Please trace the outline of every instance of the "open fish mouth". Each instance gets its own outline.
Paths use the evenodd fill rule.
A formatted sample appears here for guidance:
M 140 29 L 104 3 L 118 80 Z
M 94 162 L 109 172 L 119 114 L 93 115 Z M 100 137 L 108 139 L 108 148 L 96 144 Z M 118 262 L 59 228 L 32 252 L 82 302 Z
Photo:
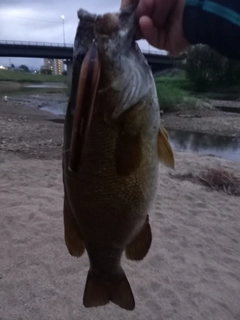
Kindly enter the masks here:
M 138 24 L 136 23 L 135 12 L 136 11 L 138 0 L 132 5 L 123 9 L 119 12 L 113 13 L 107 13 L 103 15 L 90 14 L 90 13 L 82 9 L 78 11 L 79 24 L 74 47 L 75 52 L 81 51 L 85 47 L 86 53 L 90 49 L 93 41 L 96 41 L 98 50 L 101 57 L 106 56 L 113 59 L 121 53 L 128 50 L 134 40 L 137 40 L 139 31 Z

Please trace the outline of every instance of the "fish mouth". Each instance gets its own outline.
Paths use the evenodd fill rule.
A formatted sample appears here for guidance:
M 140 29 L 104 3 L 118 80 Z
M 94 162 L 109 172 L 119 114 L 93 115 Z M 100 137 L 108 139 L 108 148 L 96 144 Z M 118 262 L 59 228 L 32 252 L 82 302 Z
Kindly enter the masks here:
M 75 42 L 74 50 L 78 52 L 80 47 L 85 48 L 86 52 L 90 49 L 92 42 L 95 41 L 102 60 L 106 57 L 112 60 L 119 56 L 121 54 L 128 50 L 133 42 L 139 39 L 139 27 L 135 15 L 135 11 L 137 7 L 138 1 L 133 2 L 135 3 L 125 8 L 121 9 L 121 11 L 113 13 L 108 13 L 101 15 L 92 14 L 82 9 L 78 11 L 79 24 Z

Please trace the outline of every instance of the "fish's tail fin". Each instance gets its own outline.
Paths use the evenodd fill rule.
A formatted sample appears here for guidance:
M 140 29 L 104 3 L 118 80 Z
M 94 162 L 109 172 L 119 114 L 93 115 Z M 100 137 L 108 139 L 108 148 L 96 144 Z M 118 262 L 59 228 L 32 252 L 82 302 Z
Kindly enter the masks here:
M 117 272 L 118 273 L 113 274 L 108 277 L 101 276 L 101 274 L 97 275 L 90 270 L 88 273 L 83 299 L 83 303 L 86 308 L 93 307 L 103 306 L 107 304 L 111 301 L 120 307 L 127 310 L 133 310 L 135 306 L 135 302 L 133 294 L 130 285 L 124 272 L 121 267 Z

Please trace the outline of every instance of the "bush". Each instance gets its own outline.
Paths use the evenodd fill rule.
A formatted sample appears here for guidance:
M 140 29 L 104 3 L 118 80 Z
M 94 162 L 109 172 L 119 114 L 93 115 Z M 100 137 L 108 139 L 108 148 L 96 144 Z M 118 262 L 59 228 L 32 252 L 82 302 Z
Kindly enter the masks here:
M 21 65 L 20 64 L 19 69 L 23 69 L 25 72 L 29 72 L 29 68 L 25 65 Z
M 189 80 L 193 82 L 197 90 L 204 91 L 208 86 L 219 84 L 223 82 L 225 77 L 228 66 L 228 59 L 219 54 L 206 45 L 197 45 L 189 49 L 186 60 L 181 64 L 186 72 L 186 75 Z
M 175 77 L 161 76 L 156 78 L 155 80 L 157 87 L 159 84 L 159 86 L 163 85 L 166 86 L 170 86 L 174 87 L 178 89 L 185 90 L 191 90 L 192 85 L 190 81 L 187 78 L 186 80 L 185 74 L 181 77 Z
M 195 106 L 196 102 L 196 100 L 191 96 L 173 84 L 161 82 L 161 83 L 157 82 L 156 85 L 158 97 L 160 105 L 160 109 L 166 111 L 176 111 L 181 110 L 183 106 L 186 108 L 191 108 Z
M 225 76 L 225 84 L 229 85 L 233 85 L 234 84 L 240 83 L 240 61 L 235 60 L 231 59 L 229 59 L 227 63 L 226 71 Z

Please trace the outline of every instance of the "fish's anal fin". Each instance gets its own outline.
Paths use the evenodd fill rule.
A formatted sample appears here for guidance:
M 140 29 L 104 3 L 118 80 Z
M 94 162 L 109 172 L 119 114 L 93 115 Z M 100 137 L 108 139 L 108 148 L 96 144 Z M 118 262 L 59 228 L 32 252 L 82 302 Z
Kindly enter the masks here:
M 120 307 L 127 310 L 133 310 L 135 307 L 135 303 L 133 294 L 130 285 L 124 272 L 120 267 L 116 273 L 106 277 L 100 274 L 96 275 L 90 270 L 88 273 L 83 299 L 83 303 L 86 308 L 103 306 L 107 304 L 111 301 Z
M 150 228 L 149 220 L 148 215 L 145 223 L 143 227 L 137 235 L 129 245 L 128 244 L 125 251 L 127 259 L 132 260 L 139 261 L 143 259 L 147 254 L 151 245 L 152 239 L 151 226 Z
M 173 151 L 170 144 L 168 140 L 168 134 L 165 128 L 161 127 L 163 128 L 160 128 L 158 136 L 158 153 L 159 161 L 166 165 L 168 167 L 174 169 L 175 165 L 175 161 Z
M 85 246 L 83 240 L 82 240 L 80 232 L 73 216 L 70 210 L 68 202 L 66 196 L 64 198 L 64 211 L 63 209 L 64 215 L 64 231 L 65 243 L 67 247 L 70 254 L 71 255 L 75 257 L 79 257 L 82 256 L 85 250 Z
M 140 164 L 142 160 L 142 149 L 141 136 L 140 134 L 134 135 L 128 134 L 130 133 L 119 132 L 119 134 L 116 142 L 115 153 L 115 159 L 116 171 L 119 176 L 127 176 L 134 172 L 140 165 Z

